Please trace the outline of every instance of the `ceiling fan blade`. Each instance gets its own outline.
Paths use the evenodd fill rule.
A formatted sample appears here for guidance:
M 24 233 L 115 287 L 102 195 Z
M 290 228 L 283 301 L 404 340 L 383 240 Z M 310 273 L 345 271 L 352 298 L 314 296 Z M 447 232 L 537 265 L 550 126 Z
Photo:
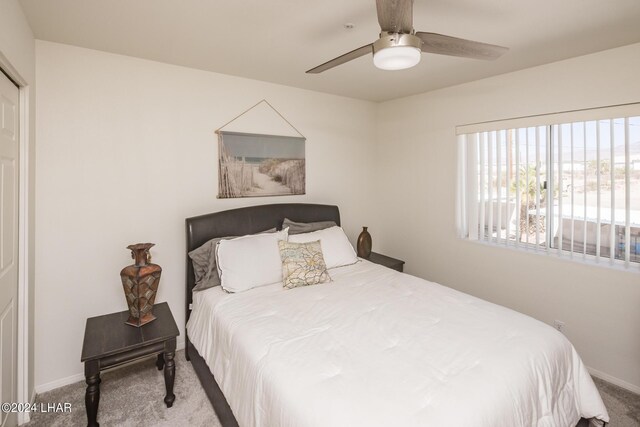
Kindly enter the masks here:
M 393 33 L 401 33 L 410 34 L 413 30 L 413 0 L 376 0 L 378 20 L 382 31 Z
M 423 42 L 422 49 L 423 52 L 462 57 L 475 59 L 492 60 L 496 59 L 508 51 L 509 49 L 505 47 L 478 42 L 434 33 L 422 32 L 416 32 L 415 35 L 419 37 Z
M 372 44 L 368 44 L 359 48 L 337 57 L 318 66 L 306 71 L 306 73 L 313 74 L 317 74 L 342 64 L 370 53 L 372 53 Z

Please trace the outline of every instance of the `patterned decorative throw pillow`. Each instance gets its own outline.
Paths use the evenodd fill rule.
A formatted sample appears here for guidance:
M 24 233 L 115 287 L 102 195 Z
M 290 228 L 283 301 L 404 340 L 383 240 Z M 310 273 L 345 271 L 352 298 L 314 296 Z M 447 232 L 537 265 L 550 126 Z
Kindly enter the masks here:
M 293 243 L 282 241 L 278 242 L 283 271 L 283 286 L 287 289 L 323 283 L 332 281 L 328 273 L 322 252 L 320 241 L 316 241 L 304 243 Z

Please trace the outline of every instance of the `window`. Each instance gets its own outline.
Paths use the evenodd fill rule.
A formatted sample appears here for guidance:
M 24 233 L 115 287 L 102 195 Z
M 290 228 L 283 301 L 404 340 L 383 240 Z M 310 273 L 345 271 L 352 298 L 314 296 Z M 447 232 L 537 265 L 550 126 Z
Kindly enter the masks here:
M 521 247 L 565 257 L 586 259 L 633 268 L 640 268 L 640 103 L 621 106 L 458 127 L 459 153 L 459 228 L 462 237 L 512 247 Z

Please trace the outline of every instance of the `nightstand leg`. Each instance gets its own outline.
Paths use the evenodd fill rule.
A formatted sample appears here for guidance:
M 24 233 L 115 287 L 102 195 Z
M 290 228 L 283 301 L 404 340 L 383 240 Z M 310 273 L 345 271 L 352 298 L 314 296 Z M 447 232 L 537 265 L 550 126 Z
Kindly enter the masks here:
M 164 366 L 165 363 L 164 358 L 162 353 L 160 353 L 159 355 L 158 353 L 156 364 L 158 370 L 162 370 Z
M 164 352 L 164 360 L 165 364 L 164 368 L 164 372 L 166 391 L 166 395 L 164 401 L 169 409 L 172 406 L 175 400 L 175 396 L 173 392 L 175 374 L 175 370 L 174 352 Z
M 100 394 L 99 385 L 101 382 L 99 371 L 92 375 L 86 376 L 86 381 L 87 385 L 85 397 L 85 403 L 88 423 L 87 424 L 88 427 L 99 427 L 99 423 L 97 421 L 97 417 Z

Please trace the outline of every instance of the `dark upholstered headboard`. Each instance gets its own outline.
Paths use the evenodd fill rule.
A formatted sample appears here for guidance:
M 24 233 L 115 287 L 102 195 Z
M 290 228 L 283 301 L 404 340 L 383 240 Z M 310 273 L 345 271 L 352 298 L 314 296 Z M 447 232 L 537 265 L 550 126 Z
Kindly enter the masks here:
M 300 222 L 333 221 L 340 225 L 340 216 L 338 206 L 314 204 L 269 204 L 228 210 L 199 216 L 186 219 L 187 253 L 199 247 L 214 237 L 239 236 L 260 232 L 274 227 L 281 228 L 284 218 L 288 218 L 293 221 Z M 192 300 L 192 290 L 195 285 L 195 277 L 191 259 L 186 254 L 186 320 L 188 321 L 191 312 L 190 307 Z

